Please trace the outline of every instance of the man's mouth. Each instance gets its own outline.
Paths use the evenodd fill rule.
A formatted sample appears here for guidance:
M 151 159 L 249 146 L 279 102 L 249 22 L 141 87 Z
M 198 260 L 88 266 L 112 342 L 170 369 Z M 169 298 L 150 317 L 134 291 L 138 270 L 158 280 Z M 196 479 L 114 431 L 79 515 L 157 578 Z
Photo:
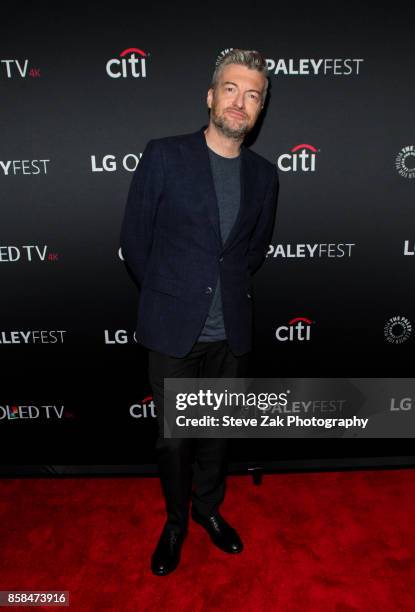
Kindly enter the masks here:
M 237 117 L 241 118 L 245 118 L 245 116 L 237 111 L 230 109 L 229 109 L 226 111 L 232 114 Z

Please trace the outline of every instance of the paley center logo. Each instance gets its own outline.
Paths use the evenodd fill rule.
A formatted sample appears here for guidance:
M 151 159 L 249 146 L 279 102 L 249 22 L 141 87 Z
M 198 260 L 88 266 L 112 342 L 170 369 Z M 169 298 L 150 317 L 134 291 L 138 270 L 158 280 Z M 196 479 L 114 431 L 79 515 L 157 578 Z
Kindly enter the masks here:
M 131 417 L 136 418 L 157 418 L 155 408 L 155 404 L 152 395 L 148 395 L 141 400 L 141 402 L 131 405 L 129 411 Z
M 384 327 L 384 336 L 387 341 L 394 344 L 401 344 L 408 340 L 412 332 L 412 325 L 408 318 L 405 317 L 405 316 L 397 315 L 388 319 Z
M 291 149 L 289 153 L 282 153 L 277 159 L 277 165 L 279 169 L 284 172 L 295 172 L 299 171 L 304 172 L 315 172 L 316 166 L 316 155 L 319 151 L 317 148 L 310 144 L 303 143 L 295 146 Z
M 415 177 L 415 145 L 409 145 L 404 147 L 403 147 L 396 157 L 395 160 L 395 166 L 398 172 L 402 177 L 411 179 Z
M 147 71 L 146 60 L 150 57 L 150 53 L 146 53 L 138 48 L 132 47 L 126 49 L 120 53 L 119 57 L 108 60 L 106 64 L 106 73 L 111 78 L 127 78 L 131 77 L 136 78 L 147 78 Z
M 309 318 L 303 317 L 297 317 L 290 320 L 287 325 L 282 325 L 276 328 L 275 336 L 278 341 L 306 341 L 310 340 L 311 326 L 314 323 Z

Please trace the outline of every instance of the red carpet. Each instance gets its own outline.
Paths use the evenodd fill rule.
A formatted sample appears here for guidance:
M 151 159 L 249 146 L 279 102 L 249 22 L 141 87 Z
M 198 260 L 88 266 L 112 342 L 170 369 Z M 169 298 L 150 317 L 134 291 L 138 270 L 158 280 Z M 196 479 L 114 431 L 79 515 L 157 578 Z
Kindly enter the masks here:
M 215 548 L 201 526 L 192 522 L 182 552 L 182 561 L 176 571 L 165 577 L 153 576 L 149 568 L 150 558 L 164 523 L 164 508 L 159 481 L 155 478 L 56 478 L 0 480 L 0 539 L 2 563 L 0 590 L 70 590 L 70 610 L 159 611 L 192 612 L 216 610 L 303 612 L 415 611 L 415 471 L 409 470 L 267 475 L 261 486 L 255 487 L 247 476 L 228 476 L 226 497 L 220 512 L 238 529 L 246 549 L 239 555 L 228 555 Z

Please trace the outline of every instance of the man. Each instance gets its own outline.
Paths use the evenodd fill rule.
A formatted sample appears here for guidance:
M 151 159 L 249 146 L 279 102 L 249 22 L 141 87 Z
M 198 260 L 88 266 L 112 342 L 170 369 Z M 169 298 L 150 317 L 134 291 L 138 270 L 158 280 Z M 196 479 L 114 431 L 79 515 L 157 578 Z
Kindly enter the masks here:
M 276 166 L 243 145 L 244 138 L 253 128 L 264 106 L 268 84 L 266 62 L 259 52 L 232 49 L 217 63 L 207 95 L 210 118 L 208 125 L 193 133 L 149 140 L 131 181 L 121 233 L 121 250 L 140 288 L 136 336 L 138 341 L 149 349 L 148 373 L 156 408 L 160 433 L 163 426 L 164 402 L 164 377 L 246 377 L 252 341 L 252 276 L 264 261 L 273 230 L 279 184 Z M 159 472 L 166 506 L 167 518 L 151 560 L 151 569 L 155 575 L 167 575 L 177 567 L 184 538 L 187 534 L 189 504 L 192 499 L 192 518 L 205 528 L 216 546 L 227 553 L 240 553 L 243 547 L 240 537 L 218 511 L 225 495 L 226 439 L 165 439 L 160 434 L 156 444 Z M 192 474 L 195 488 L 191 492 Z

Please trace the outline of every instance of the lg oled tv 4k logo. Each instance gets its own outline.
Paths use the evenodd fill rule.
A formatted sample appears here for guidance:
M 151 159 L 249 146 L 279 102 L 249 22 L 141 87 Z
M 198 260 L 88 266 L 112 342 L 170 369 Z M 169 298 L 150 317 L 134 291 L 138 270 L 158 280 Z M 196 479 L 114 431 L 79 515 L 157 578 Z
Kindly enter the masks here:
M 40 72 L 40 68 L 33 67 L 29 67 L 29 59 L 20 60 L 16 59 L 0 59 L 1 69 L 1 75 L 9 79 L 16 78 L 20 79 L 20 78 L 24 79 L 28 77 L 31 78 L 38 78 L 41 76 Z
M 309 341 L 311 336 L 311 326 L 313 322 L 309 319 L 305 317 L 297 317 L 290 320 L 287 325 L 283 325 L 276 328 L 275 336 L 278 341 Z
M 9 420 L 10 421 L 37 420 L 41 421 L 71 419 L 76 417 L 73 411 L 69 411 L 64 405 L 46 404 L 48 405 L 36 404 L 27 404 L 23 405 L 15 403 L 12 404 L 2 403 L 0 405 L 0 422 Z
M 106 72 L 110 78 L 147 78 L 147 67 L 146 63 L 150 55 L 142 50 L 137 48 L 128 48 L 120 53 L 119 57 L 108 60 L 106 64 Z
M 284 172 L 315 172 L 316 168 L 316 154 L 320 151 L 311 144 L 302 143 L 293 147 L 289 153 L 285 153 L 279 156 L 277 160 L 278 169 Z
M 0 263 L 14 263 L 23 261 L 26 262 L 55 262 L 59 261 L 59 253 L 49 251 L 48 245 L 39 245 L 35 244 L 31 245 L 0 245 Z
M 129 153 L 118 159 L 115 155 L 110 154 L 106 154 L 102 156 L 95 155 L 91 155 L 91 164 L 92 172 L 116 172 L 119 166 L 123 169 L 129 172 L 133 172 L 135 171 L 142 156 L 141 152 L 137 155 Z

